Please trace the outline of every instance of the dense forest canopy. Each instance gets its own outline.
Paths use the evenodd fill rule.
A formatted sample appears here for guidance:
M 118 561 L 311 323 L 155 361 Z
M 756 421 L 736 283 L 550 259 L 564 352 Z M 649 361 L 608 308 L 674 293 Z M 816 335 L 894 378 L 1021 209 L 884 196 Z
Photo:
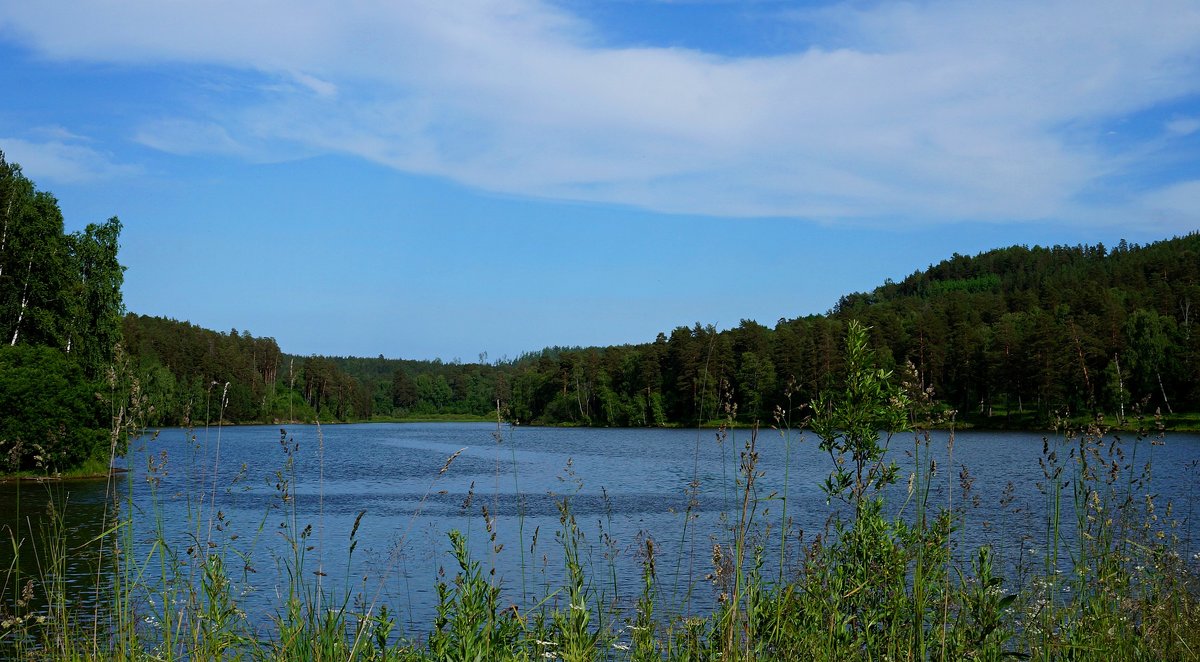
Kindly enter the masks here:
M 219 406 L 230 421 L 353 420 L 396 416 L 474 415 L 532 423 L 629 426 L 684 425 L 723 417 L 732 405 L 740 422 L 772 422 L 778 408 L 795 413 L 837 378 L 847 323 L 855 319 L 865 323 L 886 367 L 899 368 L 910 362 L 917 381 L 967 420 L 986 425 L 1046 425 L 1054 415 L 1200 410 L 1200 334 L 1192 332 L 1200 297 L 1200 235 L 1194 234 L 1146 245 L 1010 247 L 968 257 L 959 255 L 869 292 L 845 295 L 828 314 L 778 320 L 772 328 L 747 320 L 726 332 L 704 325 L 680 326 L 645 344 L 586 348 L 551 348 L 510 361 L 473 363 L 344 357 L 300 357 L 283 354 L 273 340 L 240 332 L 220 333 L 169 320 L 131 315 L 124 320 L 125 340 L 140 366 L 144 389 L 155 403 L 157 423 L 180 423 Z
M 121 337 L 123 267 L 118 263 L 118 242 L 121 226 L 117 218 L 87 226 L 83 232 L 66 233 L 57 200 L 50 193 L 38 190 L 17 165 L 8 163 L 0 151 L 0 413 L 0 472 L 66 470 L 108 454 L 111 394 L 116 385 L 111 372 L 115 349 Z

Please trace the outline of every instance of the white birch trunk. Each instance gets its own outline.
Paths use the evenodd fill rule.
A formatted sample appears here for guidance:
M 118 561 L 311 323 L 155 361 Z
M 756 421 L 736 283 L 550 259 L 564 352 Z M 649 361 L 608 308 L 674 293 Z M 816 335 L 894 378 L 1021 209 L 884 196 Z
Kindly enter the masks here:
M 20 325 L 23 319 L 23 316 L 27 306 L 28 300 L 27 296 L 23 295 L 22 299 L 21 308 L 14 328 L 14 332 L 9 346 L 15 346 L 18 339 Z

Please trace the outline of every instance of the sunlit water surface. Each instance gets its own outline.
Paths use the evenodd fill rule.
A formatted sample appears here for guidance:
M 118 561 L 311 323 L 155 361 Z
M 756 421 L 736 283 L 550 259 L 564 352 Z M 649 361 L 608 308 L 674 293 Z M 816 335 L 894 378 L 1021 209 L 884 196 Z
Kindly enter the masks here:
M 421 636 L 432 628 L 439 568 L 451 576 L 456 570 L 446 533 L 453 528 L 468 534 L 472 556 L 497 574 L 505 602 L 528 608 L 563 585 L 561 506 L 565 500 L 583 535 L 582 554 L 595 595 L 628 608 L 641 589 L 643 539 L 654 539 L 662 609 L 686 611 L 710 610 L 716 593 L 705 577 L 712 571 L 713 544 L 729 545 L 732 525 L 743 515 L 739 467 L 750 431 L 678 430 L 499 427 L 493 424 L 358 424 L 329 426 L 263 426 L 165 430 L 135 441 L 114 491 L 135 516 L 134 548 L 128 559 L 144 559 L 160 536 L 183 559 L 189 548 L 223 553 L 238 601 L 250 619 L 266 628 L 286 594 L 292 539 L 309 527 L 301 577 L 336 600 L 387 606 L 407 634 Z M 1010 578 L 1023 566 L 1039 568 L 1046 550 L 1048 495 L 1041 433 L 958 432 L 951 450 L 946 432 L 934 433 L 928 451 L 938 463 L 929 506 L 962 508 L 962 523 L 955 535 L 961 557 L 980 544 L 994 545 Z M 823 533 L 838 503 L 828 504 L 821 485 L 833 465 L 813 435 L 764 430 L 757 435 L 757 507 L 751 511 L 754 540 L 763 545 L 767 577 L 777 577 L 782 548 L 788 573 L 815 536 Z M 1127 464 L 1140 468 L 1153 461 L 1150 483 L 1119 486 L 1141 504 L 1151 494 L 1161 515 L 1170 500 L 1185 553 L 1190 555 L 1200 453 L 1200 435 L 1171 434 L 1161 446 L 1126 435 L 1120 444 Z M 0 487 L 1 525 L 28 539 L 44 513 L 48 491 L 68 497 L 64 523 L 70 547 L 81 546 L 104 530 L 107 485 L 101 481 Z M 72 555 L 64 573 L 75 601 L 84 606 L 107 600 L 95 591 L 98 561 L 92 552 Z M 910 516 L 916 510 L 907 490 L 914 439 L 910 434 L 891 440 L 890 456 L 900 467 L 900 479 L 888 494 L 890 511 Z M 1065 481 L 1071 479 L 1070 447 L 1051 436 Z M 1065 521 L 1072 517 L 1070 483 L 1062 491 Z M 34 571 L 37 560 L 24 553 L 21 566 Z M 788 540 L 779 540 L 786 506 Z M 0 558 L 7 568 L 11 551 L 5 543 Z M 151 563 L 146 577 L 155 578 L 159 565 Z M 494 519 L 491 538 L 483 510 Z

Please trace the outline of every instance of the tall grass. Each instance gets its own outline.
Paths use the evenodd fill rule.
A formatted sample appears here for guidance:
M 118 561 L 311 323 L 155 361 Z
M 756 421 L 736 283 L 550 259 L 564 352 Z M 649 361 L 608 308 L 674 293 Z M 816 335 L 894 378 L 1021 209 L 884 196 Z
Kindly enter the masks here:
M 4 532 L 7 561 L 0 570 L 0 654 L 23 659 L 290 660 L 801 660 L 1200 659 L 1200 605 L 1195 565 L 1175 504 L 1160 502 L 1154 489 L 1153 450 L 1165 440 L 1150 420 L 1134 435 L 1113 434 L 1099 419 L 1082 429 L 1066 428 L 1043 444 L 1041 492 L 1048 512 L 1041 526 L 1041 564 L 1008 566 L 990 546 L 967 547 L 982 524 L 968 518 L 973 479 L 966 467 L 955 466 L 953 419 L 935 420 L 930 395 L 907 377 L 878 370 L 863 327 L 852 323 L 846 347 L 847 379 L 812 406 L 812 418 L 794 422 L 792 404 L 777 411 L 774 426 L 789 459 L 793 444 L 816 443 L 829 459 L 823 487 L 830 510 L 825 530 L 813 536 L 795 530 L 789 508 L 790 475 L 784 473 L 781 493 L 764 494 L 760 446 L 770 440 L 756 425 L 740 437 L 728 427 L 716 431 L 726 462 L 717 491 L 726 513 L 710 536 L 712 609 L 693 608 L 690 589 L 660 585 L 661 538 L 695 546 L 699 471 L 688 487 L 681 532 L 643 531 L 634 545 L 641 570 L 638 587 L 619 587 L 611 519 L 599 532 L 607 568 L 597 566 L 568 494 L 558 496 L 559 529 L 553 533 L 561 580 L 551 583 L 544 552 L 541 586 L 529 580 L 547 533 L 536 527 L 527 540 L 515 447 L 511 451 L 520 562 L 519 603 L 505 605 L 505 579 L 497 575 L 498 499 L 479 507 L 490 551 L 484 563 L 471 556 L 470 527 L 446 536 L 453 565 L 429 578 L 438 599 L 433 619 L 417 634 L 397 631 L 393 616 L 406 608 L 381 602 L 383 578 L 351 574 L 362 510 L 345 539 L 347 563 L 341 583 L 327 581 L 320 545 L 321 513 L 311 523 L 296 503 L 298 443 L 281 429 L 271 506 L 258 523 L 232 522 L 222 509 L 224 491 L 237 488 L 213 471 L 188 498 L 189 525 L 183 537 L 165 522 L 158 492 L 171 458 L 152 454 L 141 476 L 153 495 L 150 511 L 134 510 L 132 472 L 121 478 L 98 534 L 81 546 L 68 545 L 62 514 L 71 505 L 62 486 L 51 486 L 48 511 L 28 514 L 31 525 Z M 265 536 L 279 536 L 284 551 L 273 558 L 282 581 L 268 620 L 247 617 L 245 603 Z M 68 558 L 93 551 L 98 561 L 97 596 L 85 610 L 66 580 Z M 129 434 L 137 419 L 136 404 L 119 416 L 113 435 Z M 948 427 L 946 454 L 935 453 L 933 426 Z M 212 412 L 217 428 L 202 434 L 219 446 L 222 396 Z M 455 462 L 455 452 L 430 480 L 427 497 Z M 498 413 L 497 446 L 514 441 L 504 437 Z M 395 571 L 394 557 L 380 572 Z M 672 564 L 683 568 L 683 551 Z

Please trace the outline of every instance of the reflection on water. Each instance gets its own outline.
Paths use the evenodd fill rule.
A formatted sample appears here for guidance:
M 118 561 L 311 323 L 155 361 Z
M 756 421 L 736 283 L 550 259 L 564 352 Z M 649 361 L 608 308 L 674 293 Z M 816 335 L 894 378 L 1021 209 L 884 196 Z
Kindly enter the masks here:
M 453 571 L 446 531 L 465 531 L 474 558 L 497 570 L 505 601 L 527 605 L 562 585 L 564 570 L 555 532 L 561 529 L 559 504 L 566 498 L 585 536 L 583 562 L 603 597 L 630 605 L 640 588 L 641 564 L 636 555 L 640 537 L 654 537 L 664 603 L 683 609 L 710 609 L 715 595 L 703 577 L 710 572 L 713 543 L 725 543 L 740 502 L 735 476 L 748 431 L 734 431 L 721 444 L 712 430 L 503 428 L 485 424 L 360 424 L 322 427 L 289 425 L 282 441 L 279 428 L 262 426 L 188 431 L 173 429 L 135 443 L 125 463 L 131 472 L 120 480 L 134 512 L 132 559 L 145 559 L 152 542 L 160 538 L 175 552 L 198 548 L 224 552 L 242 609 L 262 624 L 279 610 L 287 583 L 288 536 L 311 525 L 303 577 L 340 596 L 347 590 L 368 602 L 387 604 L 409 633 L 424 634 L 433 626 L 437 569 Z M 1040 433 L 959 432 L 950 457 L 944 433 L 929 448 L 940 465 L 930 497 L 931 507 L 964 506 L 963 524 L 956 536 L 965 557 L 976 544 L 995 544 L 1009 572 L 1045 549 L 1046 497 Z M 759 538 L 767 550 L 767 577 L 778 571 L 781 524 L 786 499 L 789 563 L 799 558 L 802 545 L 824 530 L 832 510 L 819 486 L 832 465 L 812 436 L 764 431 L 756 444 L 764 476 L 757 483 Z M 70 555 L 64 574 L 74 600 L 87 607 L 107 579 L 94 550 L 86 544 L 104 530 L 105 482 L 0 486 L 0 510 L 6 538 L 0 561 L 11 563 L 7 538 L 23 542 L 20 568 L 30 577 L 38 570 L 30 539 L 54 495 L 66 498 L 64 527 Z M 1184 539 L 1191 539 L 1200 436 L 1172 435 L 1164 446 L 1123 442 L 1130 459 L 1139 467 L 1151 458 L 1157 470 L 1149 484 L 1129 489 L 1157 495 L 1160 504 L 1173 499 Z M 901 480 L 888 495 L 893 512 L 905 503 L 912 439 L 896 438 L 890 455 L 901 465 Z M 489 540 L 482 509 L 495 519 L 496 541 Z M 362 519 L 351 551 L 351 529 L 362 511 Z

